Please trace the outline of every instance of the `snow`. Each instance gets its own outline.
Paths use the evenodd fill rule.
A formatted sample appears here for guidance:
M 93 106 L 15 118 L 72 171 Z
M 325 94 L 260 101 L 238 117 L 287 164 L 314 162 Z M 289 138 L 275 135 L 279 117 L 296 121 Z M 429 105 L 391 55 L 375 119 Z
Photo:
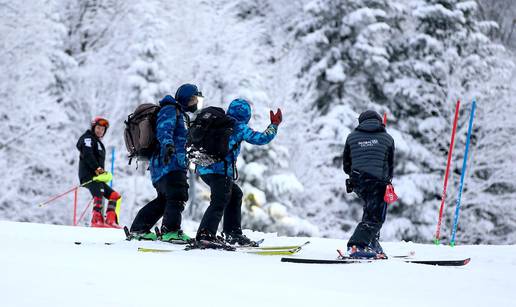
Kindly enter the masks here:
M 367 264 L 335 265 L 310 265 L 282 263 L 279 256 L 263 256 L 221 251 L 180 251 L 160 254 L 137 252 L 137 246 L 163 247 L 163 243 L 151 242 L 121 242 L 107 247 L 102 242 L 123 240 L 123 230 L 104 229 L 24 223 L 1 221 L 0 225 L 1 263 L 0 285 L 2 306 L 53 306 L 219 306 L 327 306 L 339 304 L 349 306 L 469 306 L 513 306 L 516 299 L 513 276 L 516 272 L 515 246 L 459 246 L 453 247 L 406 243 L 382 243 L 388 254 L 399 254 L 414 250 L 419 259 L 455 259 L 471 257 L 471 263 L 463 267 L 436 267 L 389 261 Z M 345 240 L 314 238 L 292 238 L 246 231 L 254 239 L 265 238 L 264 245 L 304 243 L 307 239 L 312 242 L 295 257 L 310 258 L 335 258 L 335 249 L 345 247 Z M 165 248 L 180 249 L 175 245 L 166 245 Z M 83 245 L 75 245 L 73 241 L 84 241 Z

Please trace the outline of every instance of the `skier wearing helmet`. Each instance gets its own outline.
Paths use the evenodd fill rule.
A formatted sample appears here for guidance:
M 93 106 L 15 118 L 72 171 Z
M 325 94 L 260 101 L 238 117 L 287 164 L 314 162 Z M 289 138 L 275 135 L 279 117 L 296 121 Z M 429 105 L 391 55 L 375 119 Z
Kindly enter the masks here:
M 79 139 L 76 146 L 80 153 L 79 168 L 79 178 L 81 184 L 90 181 L 96 176 L 105 173 L 104 169 L 105 157 L 105 147 L 101 140 L 109 127 L 109 121 L 103 117 L 97 116 L 91 122 L 91 126 Z M 91 227 L 100 227 L 121 228 L 118 224 L 118 218 L 115 211 L 116 206 L 116 202 L 120 199 L 121 195 L 110 187 L 105 182 L 93 181 L 84 186 L 89 189 L 93 197 L 93 211 L 91 223 Z M 108 205 L 105 220 L 103 214 L 103 197 L 108 198 Z
M 226 114 L 234 120 L 234 128 L 229 140 L 230 153 L 226 156 L 225 161 L 212 164 L 208 166 L 197 166 L 197 172 L 203 181 L 210 187 L 211 193 L 210 205 L 206 210 L 200 223 L 196 237 L 198 246 L 203 247 L 203 245 L 213 248 L 222 247 L 226 244 L 246 246 L 257 246 L 258 244 L 250 239 L 242 233 L 241 224 L 241 209 L 243 193 L 240 187 L 235 183 L 236 161 L 240 151 L 241 142 L 246 142 L 255 145 L 264 145 L 270 143 L 276 135 L 279 125 L 282 121 L 282 114 L 279 108 L 276 113 L 270 110 L 270 118 L 271 122 L 264 132 L 259 132 L 250 128 L 248 124 L 252 114 L 250 104 L 244 99 L 239 98 L 231 102 Z M 221 218 L 224 217 L 223 228 L 223 241 L 218 238 L 216 234 Z
M 160 241 L 183 244 L 187 243 L 191 238 L 181 230 L 182 215 L 186 201 L 189 199 L 187 177 L 188 163 L 186 155 L 186 147 L 187 130 L 185 122 L 189 120 L 186 112 L 195 112 L 203 98 L 202 94 L 194 84 L 184 84 L 178 88 L 175 97 L 167 95 L 159 101 L 161 108 L 157 115 L 156 128 L 156 136 L 159 143 L 159 149 L 152 155 L 149 166 L 152 181 L 157 193 L 157 197 L 140 209 L 131 226 L 130 237 L 139 240 L 157 240 L 157 235 L 150 230 L 163 216 Z

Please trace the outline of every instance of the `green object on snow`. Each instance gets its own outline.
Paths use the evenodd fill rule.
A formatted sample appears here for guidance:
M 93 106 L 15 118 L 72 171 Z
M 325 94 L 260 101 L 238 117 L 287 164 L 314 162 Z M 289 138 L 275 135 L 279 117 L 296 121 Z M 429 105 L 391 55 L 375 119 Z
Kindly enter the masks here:
M 111 181 L 113 177 L 111 173 L 109 172 L 105 172 L 101 174 L 94 177 L 93 178 L 94 181 L 107 183 Z

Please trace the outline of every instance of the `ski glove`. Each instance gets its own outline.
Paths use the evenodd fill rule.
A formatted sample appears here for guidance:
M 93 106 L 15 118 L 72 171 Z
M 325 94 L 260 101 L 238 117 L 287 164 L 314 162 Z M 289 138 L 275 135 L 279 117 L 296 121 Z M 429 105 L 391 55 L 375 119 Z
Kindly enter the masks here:
M 277 126 L 282 122 L 282 114 L 281 109 L 278 108 L 276 114 L 271 110 L 270 113 L 270 117 L 271 123 Z
M 163 159 L 164 164 L 168 164 L 170 162 L 171 158 L 175 153 L 175 149 L 174 145 L 170 144 L 169 144 L 165 146 L 165 151 Z

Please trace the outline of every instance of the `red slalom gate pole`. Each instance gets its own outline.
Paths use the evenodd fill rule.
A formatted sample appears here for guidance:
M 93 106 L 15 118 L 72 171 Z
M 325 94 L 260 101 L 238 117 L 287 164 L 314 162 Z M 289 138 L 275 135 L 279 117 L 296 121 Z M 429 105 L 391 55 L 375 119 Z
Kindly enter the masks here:
M 81 212 L 81 216 L 80 216 L 78 221 L 77 222 L 77 223 L 81 222 L 87 211 L 87 210 L 89 207 L 93 199 L 94 198 L 91 198 L 86 205 L 82 213 Z
M 40 207 L 43 207 L 49 203 L 69 193 L 94 181 L 93 179 L 92 179 L 80 185 L 76 186 L 65 192 L 58 195 L 54 196 L 48 200 L 37 205 Z
M 445 174 L 443 189 L 439 214 L 437 226 L 434 243 L 439 245 L 440 241 L 440 232 L 442 221 L 443 213 L 446 197 L 447 187 L 450 167 L 451 163 L 452 153 L 454 146 L 454 142 L 457 125 L 460 106 L 460 100 L 458 100 L 456 104 L 455 113 L 452 132 L 449 151 L 448 153 L 447 164 Z
M 77 224 L 77 204 L 78 192 L 78 188 L 76 188 L 74 194 L 74 203 L 73 220 L 73 226 L 76 226 Z
M 71 192 L 78 188 L 77 186 L 61 194 L 55 196 L 48 200 L 44 202 L 39 204 L 39 205 L 37 206 L 42 207 L 51 202 Z

